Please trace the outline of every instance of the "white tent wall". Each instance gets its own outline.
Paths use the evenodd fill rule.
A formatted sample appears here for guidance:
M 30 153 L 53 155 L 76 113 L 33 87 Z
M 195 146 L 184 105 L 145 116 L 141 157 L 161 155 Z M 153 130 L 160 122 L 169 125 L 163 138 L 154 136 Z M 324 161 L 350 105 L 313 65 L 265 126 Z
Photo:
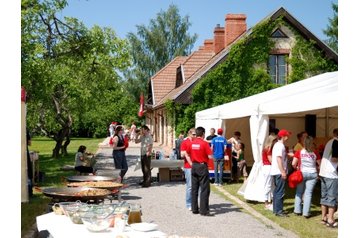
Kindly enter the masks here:
M 224 133 L 225 133 L 225 129 L 222 124 L 222 120 L 220 119 L 212 119 L 210 120 L 196 120 L 195 127 L 196 128 L 200 126 L 204 128 L 205 128 L 205 138 L 210 135 L 210 129 L 213 128 L 216 130 L 219 129 L 217 128 L 223 128 Z

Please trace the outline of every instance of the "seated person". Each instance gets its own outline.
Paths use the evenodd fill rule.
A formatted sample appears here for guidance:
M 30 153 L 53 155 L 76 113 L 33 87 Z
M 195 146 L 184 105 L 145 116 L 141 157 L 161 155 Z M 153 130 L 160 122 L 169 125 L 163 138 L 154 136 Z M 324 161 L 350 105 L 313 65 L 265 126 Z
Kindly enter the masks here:
M 94 171 L 93 167 L 91 167 L 91 161 L 88 157 L 87 159 L 87 155 L 90 155 L 90 153 L 86 153 L 86 146 L 82 145 L 81 145 L 78 150 L 78 151 L 75 156 L 75 170 L 80 172 L 81 173 L 93 173 Z

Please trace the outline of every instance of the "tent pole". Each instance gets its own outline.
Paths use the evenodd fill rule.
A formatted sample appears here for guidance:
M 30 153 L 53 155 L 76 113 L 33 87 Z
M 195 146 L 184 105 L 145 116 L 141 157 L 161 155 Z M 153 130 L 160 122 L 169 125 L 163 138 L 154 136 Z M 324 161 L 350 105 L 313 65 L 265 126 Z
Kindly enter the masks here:
M 325 110 L 325 117 L 326 115 L 325 122 L 325 137 L 327 138 L 329 135 L 329 110 L 327 107 Z

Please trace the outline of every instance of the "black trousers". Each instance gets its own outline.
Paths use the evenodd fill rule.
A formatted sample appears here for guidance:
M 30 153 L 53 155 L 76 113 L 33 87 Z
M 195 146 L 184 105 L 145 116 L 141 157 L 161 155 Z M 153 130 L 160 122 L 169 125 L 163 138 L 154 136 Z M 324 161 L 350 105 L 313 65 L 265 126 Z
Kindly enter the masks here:
M 146 155 L 142 155 L 141 158 L 141 165 L 143 176 L 143 185 L 146 186 L 150 186 L 151 184 L 151 158 Z
M 81 173 L 92 173 L 94 172 L 92 167 L 82 166 L 77 166 L 76 165 L 75 170 L 80 172 Z
M 238 170 L 237 168 L 238 162 L 237 158 L 232 157 L 232 176 L 234 180 L 237 178 L 238 174 Z
M 191 192 L 192 198 L 192 202 L 191 206 L 193 212 L 197 212 L 198 210 L 200 214 L 205 214 L 209 212 L 209 202 L 210 188 L 209 173 L 208 169 L 207 164 L 205 164 L 193 163 L 191 172 L 192 188 Z M 200 197 L 200 211 L 199 208 L 198 203 L 198 199 L 199 187 L 201 188 Z

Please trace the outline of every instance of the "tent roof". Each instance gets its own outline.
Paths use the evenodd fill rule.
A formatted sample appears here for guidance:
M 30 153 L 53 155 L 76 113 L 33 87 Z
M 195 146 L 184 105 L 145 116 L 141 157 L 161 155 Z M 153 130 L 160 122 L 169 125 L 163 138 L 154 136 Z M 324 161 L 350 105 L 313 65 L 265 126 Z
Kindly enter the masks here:
M 277 114 L 301 112 L 330 107 L 338 106 L 338 72 L 333 72 L 325 73 L 274 89 L 258 94 L 225 104 L 201 111 L 196 113 L 196 119 L 203 120 L 222 119 L 239 118 L 253 115 L 264 114 L 268 115 Z

